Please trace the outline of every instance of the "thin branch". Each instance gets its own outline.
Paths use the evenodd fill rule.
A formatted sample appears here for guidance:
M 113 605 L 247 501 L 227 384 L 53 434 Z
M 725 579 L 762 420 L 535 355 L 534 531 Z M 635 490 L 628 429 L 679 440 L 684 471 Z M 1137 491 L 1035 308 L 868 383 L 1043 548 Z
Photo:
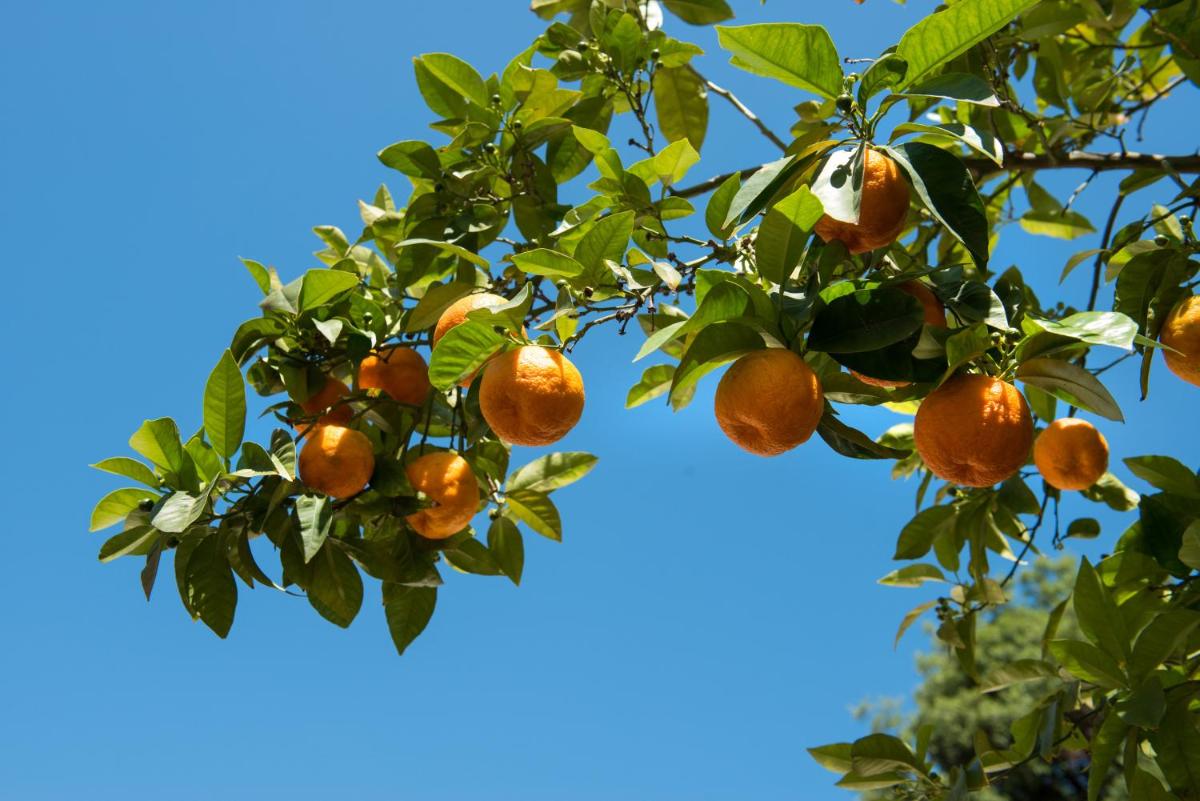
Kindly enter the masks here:
M 718 175 L 700 183 L 687 187 L 670 189 L 670 195 L 687 198 L 704 194 L 715 189 L 736 173 L 744 179 L 757 172 L 762 166 L 755 166 L 737 171 Z
M 705 83 L 710 91 L 724 98 L 731 104 L 745 117 L 758 128 L 760 132 L 783 152 L 787 151 L 787 144 L 771 130 L 767 126 L 757 115 L 744 104 L 730 91 L 716 84 L 710 80 L 705 79 Z

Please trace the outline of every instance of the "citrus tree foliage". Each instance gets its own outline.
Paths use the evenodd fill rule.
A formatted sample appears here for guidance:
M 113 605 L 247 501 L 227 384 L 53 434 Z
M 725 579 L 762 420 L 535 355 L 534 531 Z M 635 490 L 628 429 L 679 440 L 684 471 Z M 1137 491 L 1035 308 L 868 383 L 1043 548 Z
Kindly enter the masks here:
M 912 425 L 897 425 L 876 441 L 839 420 L 839 405 L 884 405 L 907 412 L 955 373 L 979 373 L 1019 384 L 1039 426 L 1080 411 L 1115 422 L 1124 416 L 1101 378 L 1119 359 L 1140 359 L 1143 398 L 1164 317 L 1196 284 L 1197 157 L 1136 154 L 1126 146 L 1155 103 L 1181 84 L 1200 80 L 1198 0 L 953 0 L 919 21 L 879 57 L 848 65 L 823 27 L 796 22 L 736 26 L 726 0 L 533 0 L 548 27 L 498 75 L 483 76 L 459 56 L 434 52 L 414 59 L 415 80 L 432 114 L 433 141 L 396 141 L 378 155 L 411 189 L 401 203 L 384 186 L 360 205 L 362 231 L 319 226 L 321 265 L 287 282 L 258 261 L 245 263 L 261 291 L 260 315 L 240 325 L 205 385 L 202 430 L 184 437 L 170 418 L 147 420 L 129 442 L 144 461 L 119 456 L 96 465 L 142 486 L 113 490 L 96 507 L 91 528 L 123 527 L 101 547 L 100 559 L 142 555 L 147 597 L 168 551 L 184 607 L 222 637 L 231 629 L 240 581 L 303 592 L 319 615 L 348 626 L 363 603 L 363 573 L 380 581 L 390 634 L 403 652 L 432 616 L 443 568 L 521 580 L 523 530 L 559 540 L 563 527 L 551 493 L 585 475 L 596 460 L 585 453 L 553 453 L 525 463 L 489 430 L 470 378 L 498 353 L 532 341 L 569 354 L 593 328 L 643 331 L 634 359 L 655 358 L 628 393 L 630 408 L 657 398 L 683 408 L 704 375 L 753 350 L 782 346 L 802 355 L 820 380 L 826 405 L 816 433 L 847 458 L 895 460 L 894 476 L 917 476 L 917 513 L 899 534 L 890 586 L 945 582 L 944 595 L 907 613 L 899 631 L 928 616 L 968 687 L 981 694 L 1033 681 L 1009 732 L 977 731 L 955 765 L 934 770 L 929 725 L 905 740 L 882 733 L 810 750 L 849 790 L 890 789 L 900 798 L 959 799 L 1004 780 L 1019 765 L 1070 760 L 1087 771 L 1087 796 L 1099 798 L 1106 776 L 1118 775 L 1134 799 L 1200 798 L 1200 732 L 1196 717 L 1200 481 L 1191 467 L 1167 456 L 1125 454 L 1125 465 L 1156 488 L 1142 497 L 1106 472 L 1081 497 L 1129 513 L 1131 522 L 1098 563 L 1081 562 L 1070 598 L 1054 608 L 1034 654 L 999 663 L 980 654 L 979 628 L 1003 615 L 1020 565 L 1049 543 L 1102 534 L 1094 518 L 1059 521 L 1059 492 L 1025 468 L 994 487 L 966 487 L 938 481 L 914 449 Z M 340 401 L 375 452 L 374 474 L 364 492 L 334 500 L 308 488 L 297 477 L 297 449 L 318 418 L 301 407 L 331 376 L 352 387 Z M 432 502 L 409 483 L 404 466 L 423 452 L 449 449 L 464 456 L 479 483 L 491 523 L 438 541 L 420 537 L 405 520 Z M 812 233 L 824 214 L 850 223 L 860 217 L 867 146 L 898 164 L 913 198 L 903 233 L 894 244 L 857 255 Z M 1076 253 L 1061 278 L 1091 282 L 1084 309 L 1035 296 L 1017 267 L 995 268 L 988 259 L 997 237 L 1014 235 L 1014 221 L 1029 236 L 1068 239 L 1099 233 L 1098 247 Z M 730 175 L 693 179 L 707 141 L 709 104 L 728 101 L 777 153 Z M 415 406 L 358 386 L 358 364 L 387 343 L 425 350 L 433 392 Z M 775 133 L 731 93 L 704 78 L 704 59 L 722 58 L 774 85 L 781 103 L 797 104 L 790 131 Z M 1106 219 L 1090 220 L 1071 205 L 1102 170 L 1123 174 Z M 475 311 L 430 349 L 432 328 L 452 302 L 485 288 L 507 302 Z M 283 424 L 266 443 L 243 441 L 247 382 Z M 919 299 L 897 287 L 918 279 L 946 310 L 947 326 L 926 325 Z M 1043 171 L 1067 169 L 1082 176 L 1080 191 L 1062 199 L 1038 183 Z M 258 565 L 248 542 L 261 534 L 273 545 L 282 569 L 277 579 Z M 715 25 L 723 57 L 686 42 L 690 26 Z M 1160 203 L 1132 209 L 1131 193 L 1149 186 Z M 1059 627 L 1069 609 L 1077 625 Z

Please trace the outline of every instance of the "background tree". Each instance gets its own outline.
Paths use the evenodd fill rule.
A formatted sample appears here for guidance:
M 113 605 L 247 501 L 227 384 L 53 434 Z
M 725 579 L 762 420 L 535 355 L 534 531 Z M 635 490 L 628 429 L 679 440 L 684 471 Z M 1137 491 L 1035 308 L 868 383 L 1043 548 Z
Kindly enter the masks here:
M 321 266 L 286 284 L 271 267 L 245 262 L 262 293 L 261 315 L 241 325 L 205 385 L 203 429 L 186 438 L 169 417 L 146 421 L 129 442 L 147 462 L 117 456 L 96 466 L 145 485 L 112 491 L 95 508 L 92 529 L 123 523 L 99 557 L 144 556 L 147 597 L 168 551 L 184 608 L 223 637 L 233 624 L 237 582 L 300 588 L 318 614 L 347 627 L 363 604 L 362 571 L 379 580 L 391 636 L 402 652 L 430 621 L 444 568 L 520 581 L 524 560 L 521 528 L 559 540 L 563 525 L 550 494 L 584 476 L 596 461 L 587 453 L 550 453 L 509 471 L 514 446 L 554 444 L 580 419 L 585 382 L 568 357 L 588 333 L 606 324 L 647 335 L 636 357 L 661 358 L 629 392 L 629 407 L 663 395 L 676 410 L 688 404 L 701 377 L 727 363 L 714 410 L 724 432 L 747 451 L 772 456 L 818 438 L 847 458 L 896 460 L 895 475 L 919 475 L 916 515 L 900 534 L 894 558 L 909 563 L 880 580 L 898 587 L 945 581 L 949 590 L 905 615 L 899 633 L 930 610 L 967 684 L 989 693 L 1026 683 L 1041 688 L 1003 737 L 983 732 L 946 772 L 934 771 L 931 727 L 918 727 L 913 743 L 883 733 L 809 750 L 851 790 L 894 788 L 901 797 L 955 799 L 1006 781 L 1022 765 L 1071 758 L 1087 764 L 1090 799 L 1117 764 L 1133 798 L 1200 796 L 1200 733 L 1194 715 L 1198 614 L 1193 571 L 1200 566 L 1200 477 L 1170 456 L 1126 457 L 1125 464 L 1161 492 L 1141 498 L 1109 474 L 1106 440 L 1078 411 L 1119 422 L 1124 414 L 1099 377 L 1126 357 L 1140 354 L 1142 396 L 1156 348 L 1181 380 L 1197 383 L 1200 342 L 1193 222 L 1200 157 L 1133 154 L 1125 145 L 1129 127 L 1196 70 L 1195 2 L 956 0 L 919 22 L 861 72 L 847 73 L 826 30 L 801 23 L 717 27 L 735 66 L 818 97 L 800 104 L 788 141 L 696 68 L 701 49 L 665 33 L 663 7 L 648 0 L 534 0 L 533 10 L 553 23 L 500 74 L 484 77 L 460 57 L 434 52 L 414 60 L 415 77 L 443 140 L 394 142 L 378 155 L 413 186 L 404 206 L 383 186 L 359 205 L 364 229 L 355 237 L 321 225 Z M 1094 518 L 1059 524 L 1059 501 L 1066 490 L 1139 516 L 1098 566 L 1082 561 L 1069 600 L 1051 610 L 1043 653 L 984 668 L 980 628 L 1005 610 L 1019 566 L 1045 542 L 1100 535 Z M 991 243 L 1015 217 L 1028 235 L 1072 238 L 1095 227 L 1070 206 L 1092 179 L 1061 201 L 1037 182 L 1042 171 L 1127 172 L 1102 229 L 1101 248 L 1076 254 L 1062 273 L 1091 262 L 1087 308 L 1040 301 L 1016 267 L 992 270 Z M 783 157 L 687 185 L 705 139 L 709 92 L 730 101 Z M 874 439 L 842 422 L 834 403 L 915 411 L 915 420 Z M 283 425 L 266 444 L 245 442 L 246 380 Z M 686 24 L 717 24 L 733 15 L 724 0 L 664 0 L 663 6 Z M 1151 185 L 1169 201 L 1116 228 L 1126 197 Z M 279 580 L 262 569 L 250 543 L 260 535 L 275 548 Z M 559 188 L 587 171 L 589 198 L 570 205 Z M 468 524 L 484 508 L 491 520 L 484 540 Z M 1111 312 L 1097 309 L 1105 279 L 1114 284 Z M 1097 366 L 1088 359 L 1104 347 L 1126 352 Z M 628 140 L 611 124 L 620 114 L 632 122 Z M 1069 603 L 1079 632 L 1058 627 Z M 704 228 L 690 199 L 705 195 Z

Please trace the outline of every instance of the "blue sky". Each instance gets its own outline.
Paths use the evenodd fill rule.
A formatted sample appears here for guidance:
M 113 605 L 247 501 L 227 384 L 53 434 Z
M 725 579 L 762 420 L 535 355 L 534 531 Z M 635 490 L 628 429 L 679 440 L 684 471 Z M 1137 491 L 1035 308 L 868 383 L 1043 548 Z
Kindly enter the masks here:
M 675 415 L 659 403 L 626 413 L 623 397 L 644 366 L 630 364 L 638 338 L 597 330 L 574 352 L 589 392 L 584 420 L 561 446 L 598 453 L 601 464 L 586 480 L 558 494 L 567 530 L 561 546 L 529 534 L 525 581 L 518 590 L 501 579 L 449 575 L 430 629 L 402 660 L 393 653 L 373 585 L 358 621 L 346 632 L 324 622 L 300 599 L 243 588 L 233 633 L 225 643 L 185 616 L 167 571 L 148 606 L 138 586 L 136 560 L 101 566 L 94 558 L 103 536 L 85 533 L 91 504 L 117 482 L 85 465 L 126 451 L 126 439 L 143 418 L 174 414 L 186 431 L 197 428 L 203 382 L 238 322 L 256 314 L 257 291 L 236 257 L 269 261 L 289 277 L 315 265 L 312 224 L 357 225 L 355 202 L 385 180 L 403 197 L 406 181 L 377 163 L 374 152 L 399 139 L 437 138 L 411 77 L 411 56 L 451 50 L 486 72 L 497 71 L 543 27 L 520 0 L 443 0 L 439 2 L 122 2 L 8 3 L 0 70 L 0 230 L 8 247 L 6 341 L 11 351 L 4 474 L 10 566 L 0 588 L 5 655 L 0 670 L 0 797 L 19 799 L 397 798 L 450 799 L 848 799 L 802 749 L 863 733 L 846 708 L 867 696 L 905 694 L 913 685 L 914 634 L 894 653 L 891 639 L 902 613 L 936 592 L 880 588 L 898 530 L 911 514 L 913 485 L 889 481 L 888 465 L 837 458 L 819 440 L 771 461 L 744 454 L 723 438 L 710 413 L 715 377 L 704 381 L 691 408 Z M 1190 460 L 1196 451 L 1195 393 L 1155 363 L 1150 401 L 1137 403 L 1132 369 L 1107 375 L 1131 422 L 1101 426 L 1117 457 L 1163 451 Z M 930 4 L 802 3 L 806 21 L 827 24 L 844 56 L 875 56 Z M 708 30 L 698 32 L 708 76 L 730 87 L 780 132 L 803 94 L 728 69 Z M 766 141 L 715 97 L 703 175 L 774 158 Z M 1027 236 L 1007 230 L 993 264 L 1019 263 L 1043 293 L 1051 291 L 1065 259 L 1097 238 L 1067 244 Z M 1154 113 L 1144 149 L 1186 153 L 1195 147 L 1189 95 Z M 799 3 L 735 1 L 741 22 L 787 19 Z M 1125 523 L 1074 496 L 1063 514 L 1101 516 L 1108 544 Z M 875 434 L 901 419 L 885 411 L 851 410 L 846 419 Z M 1099 225 L 1110 177 L 1101 177 L 1077 204 Z M 1081 269 L 1068 281 L 1067 297 L 1081 299 L 1088 278 Z M 1074 172 L 1047 182 L 1068 192 L 1084 175 Z M 1140 214 L 1151 197 L 1125 206 Z

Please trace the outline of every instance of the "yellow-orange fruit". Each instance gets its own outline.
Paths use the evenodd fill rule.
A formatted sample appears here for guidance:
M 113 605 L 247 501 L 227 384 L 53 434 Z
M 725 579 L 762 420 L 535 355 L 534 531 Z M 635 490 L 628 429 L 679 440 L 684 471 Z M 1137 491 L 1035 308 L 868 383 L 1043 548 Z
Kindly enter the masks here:
M 1196 386 L 1200 386 L 1200 296 L 1194 295 L 1183 299 L 1174 307 L 1166 319 L 1160 332 L 1160 342 L 1172 350 L 1164 350 L 1164 359 L 1171 372 L 1184 381 Z
M 468 463 L 459 455 L 448 452 L 437 452 L 423 455 L 409 463 L 405 469 L 409 480 L 414 488 L 426 494 L 436 504 L 407 516 L 408 524 L 421 535 L 430 539 L 445 539 L 457 533 L 467 526 L 478 509 L 480 497 L 478 483 Z
M 816 428 L 824 412 L 824 395 L 818 376 L 798 354 L 784 348 L 770 348 L 751 352 L 737 359 L 724 374 L 717 388 L 714 405 L 717 422 L 723 431 L 733 442 L 749 452 L 764 456 L 778 455 L 808 440 Z
M 858 223 L 843 222 L 825 215 L 815 224 L 814 231 L 826 242 L 841 241 L 853 255 L 867 252 L 889 245 L 896 240 L 905 227 L 910 199 L 910 189 L 896 162 L 878 151 L 869 148 L 866 154 Z
M 300 478 L 306 486 L 335 498 L 350 497 L 362 491 L 372 476 L 375 462 L 371 443 L 366 435 L 356 430 L 336 425 L 318 426 L 311 434 L 302 448 L 299 457 L 299 470 Z
M 363 359 L 359 367 L 358 382 L 361 389 L 379 389 L 398 402 L 419 407 L 425 402 L 431 390 L 426 362 L 415 350 L 402 346 L 391 346 Z
M 958 374 L 928 395 L 921 403 L 914 420 L 914 439 L 916 448 L 928 468 L 938 477 L 963 486 L 980 487 L 990 486 L 1011 476 L 1026 462 L 1033 439 L 1032 419 L 1026 401 L 1016 387 L 1002 380 L 984 375 Z
M 350 392 L 345 384 L 331 377 L 327 377 L 321 388 L 300 405 L 303 411 L 308 415 L 316 415 L 328 409 L 328 413 L 322 415 L 316 420 L 316 425 L 337 425 L 344 426 L 349 423 L 353 415 L 353 411 L 349 405 L 338 402 Z
M 1083 490 L 1092 486 L 1108 469 L 1109 451 L 1106 439 L 1092 424 L 1077 418 L 1061 418 L 1054 421 L 1036 437 L 1033 451 L 1034 463 L 1045 481 L 1060 490 Z
M 913 280 L 900 283 L 896 288 L 918 299 L 923 307 L 924 323 L 931 326 L 944 328 L 947 324 L 944 306 L 932 291 L 919 281 Z M 883 388 L 895 388 L 908 386 L 910 382 L 875 378 L 865 375 L 854 370 L 848 371 L 862 383 Z
M 531 345 L 513 349 L 497 355 L 485 366 L 479 392 L 480 407 L 485 420 L 499 438 L 508 443 L 529 446 L 550 444 L 562 438 L 581 419 L 585 398 L 582 376 L 572 363 L 559 351 Z

